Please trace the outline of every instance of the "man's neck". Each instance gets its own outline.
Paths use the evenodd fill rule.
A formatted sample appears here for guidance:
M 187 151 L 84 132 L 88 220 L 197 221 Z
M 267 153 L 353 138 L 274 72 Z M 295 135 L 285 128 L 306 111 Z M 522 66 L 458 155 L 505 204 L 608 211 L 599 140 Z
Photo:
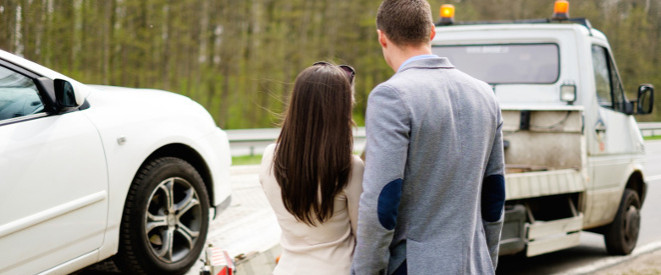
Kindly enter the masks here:
M 411 46 L 397 47 L 397 48 L 391 60 L 391 67 L 396 73 L 400 66 L 407 60 L 413 57 L 421 55 L 428 55 L 432 54 L 431 47 L 428 45 L 422 45 L 418 46 Z

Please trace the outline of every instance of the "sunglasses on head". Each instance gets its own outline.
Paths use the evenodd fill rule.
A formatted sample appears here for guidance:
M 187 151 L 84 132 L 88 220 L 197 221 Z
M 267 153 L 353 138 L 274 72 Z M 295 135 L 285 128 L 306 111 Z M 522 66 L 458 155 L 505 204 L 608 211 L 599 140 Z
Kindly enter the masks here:
M 356 73 L 354 69 L 350 66 L 346 65 L 336 65 L 345 72 L 349 78 L 351 84 L 352 84 Z M 323 65 L 327 66 L 329 65 L 333 65 L 333 64 L 323 61 L 320 61 L 313 63 L 313 66 L 319 65 Z

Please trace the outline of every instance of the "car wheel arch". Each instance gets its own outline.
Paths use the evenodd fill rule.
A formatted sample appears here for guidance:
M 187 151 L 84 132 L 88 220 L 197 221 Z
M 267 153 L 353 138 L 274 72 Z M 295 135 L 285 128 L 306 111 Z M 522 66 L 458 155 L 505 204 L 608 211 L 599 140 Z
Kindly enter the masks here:
M 162 146 L 152 153 L 141 163 L 140 168 L 141 168 L 149 163 L 153 160 L 164 157 L 174 157 L 182 159 L 192 165 L 198 172 L 203 179 L 206 190 L 209 195 L 209 201 L 211 206 L 215 205 L 213 189 L 213 179 L 209 167 L 200 154 L 193 148 L 187 145 L 179 143 L 173 143 Z M 140 172 L 140 169 L 136 170 Z

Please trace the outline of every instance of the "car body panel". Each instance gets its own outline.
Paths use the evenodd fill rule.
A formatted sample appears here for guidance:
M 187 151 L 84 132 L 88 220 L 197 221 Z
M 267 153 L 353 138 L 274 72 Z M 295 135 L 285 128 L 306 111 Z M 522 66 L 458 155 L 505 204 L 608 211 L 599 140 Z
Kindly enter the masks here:
M 0 188 L 4 192 L 0 192 L 0 250 L 8 252 L 0 258 L 0 273 L 23 274 L 39 272 L 61 262 L 97 249 L 102 243 L 105 230 L 108 201 L 105 155 L 98 133 L 83 112 L 74 112 L 61 115 L 45 117 L 0 127 Z

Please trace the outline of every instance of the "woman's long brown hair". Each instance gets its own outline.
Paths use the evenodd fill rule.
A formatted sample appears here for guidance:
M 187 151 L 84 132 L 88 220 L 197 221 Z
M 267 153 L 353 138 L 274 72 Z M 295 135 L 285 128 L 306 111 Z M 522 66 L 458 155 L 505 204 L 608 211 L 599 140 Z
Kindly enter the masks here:
M 353 100 L 350 78 L 337 65 L 321 64 L 308 67 L 297 76 L 277 143 L 273 160 L 275 177 L 281 189 L 281 196 L 285 207 L 297 220 L 313 226 L 318 222 L 322 223 L 332 217 L 335 197 L 348 184 L 351 168 L 353 140 L 351 128 L 353 124 L 351 117 Z

